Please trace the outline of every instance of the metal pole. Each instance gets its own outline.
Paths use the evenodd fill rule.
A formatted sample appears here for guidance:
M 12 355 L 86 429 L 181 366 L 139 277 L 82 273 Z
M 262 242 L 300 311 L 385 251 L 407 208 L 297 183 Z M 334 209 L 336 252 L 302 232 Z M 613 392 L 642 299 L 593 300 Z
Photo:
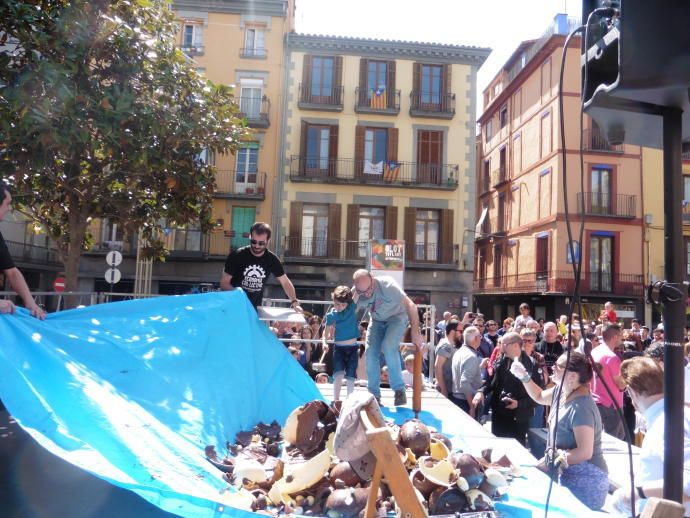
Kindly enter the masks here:
M 683 408 L 684 404 L 683 342 L 686 313 L 687 295 L 664 300 L 663 309 L 665 346 L 664 351 L 664 409 L 665 415 L 664 488 L 663 495 L 665 499 L 682 503 L 683 493 L 683 455 L 679 455 L 678 449 L 684 440 Z M 665 108 L 663 115 L 664 208 L 665 228 L 665 276 L 668 283 L 685 294 L 687 290 L 682 283 L 684 270 L 682 214 L 683 183 L 681 154 L 682 130 L 682 111 L 674 108 Z

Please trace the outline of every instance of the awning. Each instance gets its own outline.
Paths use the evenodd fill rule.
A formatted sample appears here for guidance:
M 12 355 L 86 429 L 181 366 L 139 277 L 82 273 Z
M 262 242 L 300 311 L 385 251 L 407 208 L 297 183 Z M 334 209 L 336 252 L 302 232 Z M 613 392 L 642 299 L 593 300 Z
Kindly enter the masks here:
M 488 212 L 488 207 L 484 207 L 475 228 L 475 237 L 481 236 L 482 232 L 481 231 L 482 226 L 487 216 Z

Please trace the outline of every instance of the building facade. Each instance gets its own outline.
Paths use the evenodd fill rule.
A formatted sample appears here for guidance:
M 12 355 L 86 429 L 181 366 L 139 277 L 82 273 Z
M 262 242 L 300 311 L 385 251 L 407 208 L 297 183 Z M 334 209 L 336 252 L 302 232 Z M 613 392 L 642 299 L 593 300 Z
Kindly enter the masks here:
M 566 148 L 561 147 L 559 129 L 558 86 L 561 56 L 566 36 L 575 24 L 564 15 L 557 15 L 553 24 L 540 39 L 522 43 L 484 92 L 484 111 L 479 120 L 481 132 L 478 142 L 477 222 L 475 241 L 475 306 L 484 314 L 494 318 L 516 315 L 518 305 L 524 301 L 533 306 L 533 316 L 551 319 L 567 313 L 574 284 L 573 259 L 582 254 L 581 293 L 584 319 L 596 318 L 607 300 L 614 302 L 621 318 L 643 317 L 643 243 L 642 169 L 641 148 L 628 145 L 610 145 L 594 123 L 585 116 L 583 138 L 584 177 L 581 186 L 579 145 L 580 87 L 580 41 L 575 37 L 567 51 L 563 89 Z M 567 201 L 576 256 L 571 256 L 565 214 Z M 581 206 L 585 214 L 583 238 L 579 237 Z
M 472 238 L 465 231 L 471 227 L 474 211 L 474 153 L 476 72 L 488 55 L 489 49 L 448 45 L 289 34 L 286 47 L 287 68 L 284 135 L 281 153 L 282 174 L 278 179 L 274 224 L 287 271 L 302 299 L 326 299 L 337 284 L 350 284 L 353 270 L 366 266 L 367 244 L 371 239 L 404 239 L 406 247 L 405 288 L 418 303 L 433 303 L 439 308 L 459 308 L 469 305 L 472 283 Z

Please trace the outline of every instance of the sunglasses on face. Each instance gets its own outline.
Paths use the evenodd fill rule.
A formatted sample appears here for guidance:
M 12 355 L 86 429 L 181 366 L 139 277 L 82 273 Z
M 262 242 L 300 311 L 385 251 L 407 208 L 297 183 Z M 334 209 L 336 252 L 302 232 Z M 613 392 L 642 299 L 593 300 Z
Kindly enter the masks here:
M 263 241 L 259 241 L 254 239 L 250 239 L 250 243 L 253 245 L 264 246 L 266 246 L 267 242 L 262 240 Z

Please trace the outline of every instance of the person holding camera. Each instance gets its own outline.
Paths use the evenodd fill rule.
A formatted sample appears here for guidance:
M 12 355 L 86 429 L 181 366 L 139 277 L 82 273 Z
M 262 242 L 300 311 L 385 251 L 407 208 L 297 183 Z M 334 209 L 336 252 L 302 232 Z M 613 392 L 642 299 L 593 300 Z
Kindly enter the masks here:
M 474 406 L 480 406 L 490 394 L 492 414 L 492 433 L 498 437 L 514 438 L 524 446 L 529 425 L 530 418 L 534 415 L 535 402 L 530 397 L 522 383 L 510 373 L 512 362 L 520 362 L 533 381 L 538 384 L 543 384 L 542 374 L 522 348 L 522 338 L 517 332 L 505 333 L 499 345 L 503 350 L 493 367 L 491 375 L 485 380 L 482 386 L 473 398 Z

